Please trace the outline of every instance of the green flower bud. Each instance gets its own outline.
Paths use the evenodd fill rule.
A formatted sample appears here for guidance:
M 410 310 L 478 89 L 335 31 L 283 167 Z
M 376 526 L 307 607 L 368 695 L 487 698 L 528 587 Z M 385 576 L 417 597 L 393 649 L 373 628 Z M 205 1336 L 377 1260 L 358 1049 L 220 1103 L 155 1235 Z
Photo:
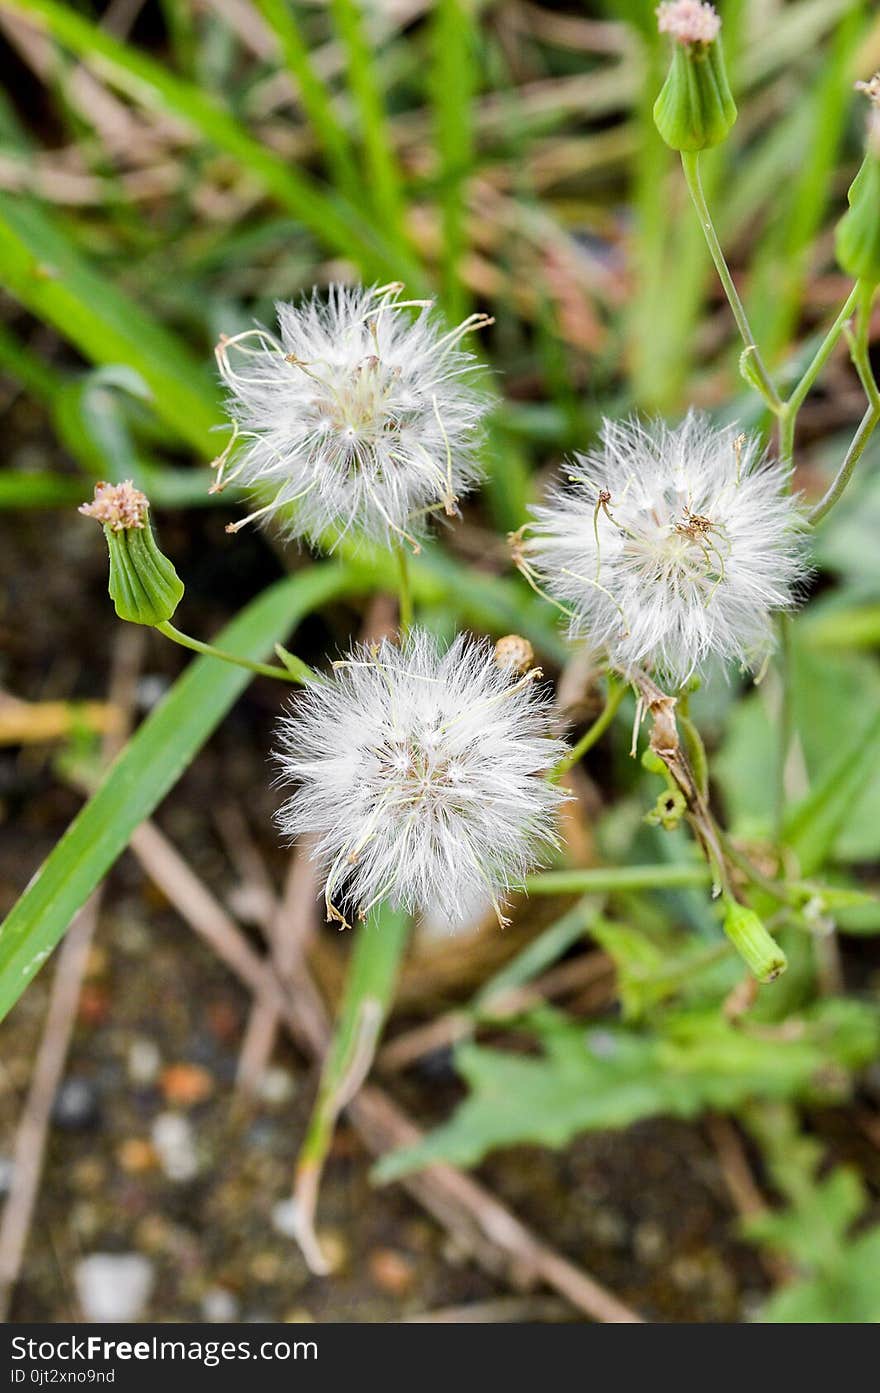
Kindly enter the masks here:
M 872 287 L 880 282 L 880 112 L 874 111 L 870 121 L 866 153 L 862 164 L 848 192 L 849 208 L 838 225 L 836 235 L 836 257 L 842 269 L 855 280 L 862 280 Z
M 674 41 L 671 67 L 653 109 L 655 123 L 664 141 L 674 150 L 692 152 L 717 145 L 726 138 L 737 117 L 737 110 L 727 77 L 720 34 L 720 19 L 711 5 L 692 0 L 669 0 L 657 10 L 660 31 L 671 34 Z
M 785 954 L 769 933 L 755 912 L 728 896 L 725 901 L 724 930 L 755 977 L 762 983 L 772 982 L 786 970 L 787 962 Z
M 130 622 L 153 626 L 166 622 L 172 617 L 184 593 L 184 586 L 170 560 L 159 551 L 148 517 L 149 502 L 130 480 L 117 485 L 101 482 L 96 485 L 94 499 L 80 507 L 80 512 L 102 523 L 109 550 L 110 569 L 108 589 L 119 617 Z

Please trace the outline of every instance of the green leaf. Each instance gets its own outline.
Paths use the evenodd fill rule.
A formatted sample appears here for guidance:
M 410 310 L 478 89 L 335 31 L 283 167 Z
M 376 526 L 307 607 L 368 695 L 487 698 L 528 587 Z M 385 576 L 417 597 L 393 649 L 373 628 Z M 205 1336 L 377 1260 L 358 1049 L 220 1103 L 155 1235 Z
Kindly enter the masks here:
M 580 1132 L 625 1127 L 642 1118 L 658 1115 L 691 1118 L 709 1107 L 727 1112 L 754 1098 L 822 1098 L 835 1091 L 830 1075 L 875 1058 L 880 1042 L 880 1020 L 876 1011 L 853 1001 L 824 1002 L 803 1012 L 801 1032 L 794 1035 L 730 1025 L 715 1007 L 668 1017 L 655 1033 L 640 1033 L 615 1026 L 585 1027 L 546 1009 L 527 1019 L 545 1055 L 538 1059 L 468 1043 L 456 1051 L 456 1062 L 469 1087 L 469 1095 L 447 1122 L 416 1145 L 384 1156 L 375 1170 L 378 1179 L 385 1182 L 438 1161 L 471 1166 L 495 1147 L 534 1142 L 559 1148 Z
M 880 774 L 876 758 L 879 734 L 873 715 L 880 706 L 880 668 L 871 656 L 836 652 L 833 663 L 811 646 L 808 635 L 801 639 L 796 625 L 792 667 L 792 686 L 794 723 L 812 791 L 801 807 L 790 810 L 786 836 L 795 840 L 806 859 L 802 864 L 803 875 L 811 875 L 827 860 L 872 860 L 880 851 Z M 734 836 L 760 838 L 769 835 L 773 819 L 773 785 L 765 775 L 775 758 L 777 734 L 761 689 L 756 689 L 731 707 L 724 741 L 712 761 L 712 773 L 723 795 L 728 824 Z M 846 782 L 834 796 L 841 776 Z M 814 835 L 807 841 L 811 822 Z
M 635 925 L 599 918 L 590 927 L 591 934 L 613 959 L 617 972 L 617 984 L 625 1021 L 637 1021 L 648 1015 L 654 1007 L 674 996 L 717 1000 L 741 975 L 741 970 L 728 944 L 724 941 L 709 945 L 693 936 L 652 935 Z
M 812 875 L 828 858 L 836 840 L 871 778 L 875 775 L 880 754 L 880 711 L 876 711 L 867 727 L 850 741 L 801 804 L 796 807 L 786 820 L 783 835 L 784 843 L 794 851 L 803 875 Z
M 742 1118 L 761 1148 L 764 1162 L 774 1185 L 788 1201 L 786 1207 L 754 1215 L 739 1224 L 744 1235 L 793 1261 L 802 1279 L 774 1294 L 758 1315 L 759 1321 L 775 1323 L 876 1322 L 880 1317 L 880 1228 L 876 1227 L 853 1240 L 849 1232 L 868 1208 L 868 1195 L 857 1171 L 840 1165 L 823 1177 L 819 1173 L 824 1150 L 814 1137 L 801 1131 L 795 1108 L 784 1105 L 747 1107 Z
M 310 1263 L 317 1271 L 328 1271 L 313 1224 L 320 1180 L 339 1114 L 356 1093 L 369 1073 L 393 997 L 411 923 L 409 915 L 384 903 L 352 931 L 355 936 L 337 1020 L 321 1073 L 320 1084 L 304 1140 L 297 1159 L 294 1189 L 298 1238 Z
M 152 814 L 251 679 L 245 670 L 212 658 L 194 660 L 158 707 L 154 709 L 108 770 L 99 787 L 49 855 L 0 928 L 0 1020 L 5 1015 L 51 953 L 75 914 L 122 852 L 136 827 Z M 307 613 L 355 587 L 351 571 L 340 565 L 327 563 L 276 583 L 253 601 L 218 635 L 218 644 L 237 656 L 260 659 Z
M 758 1318 L 761 1322 L 811 1324 L 838 1323 L 880 1323 L 880 1227 L 875 1227 L 848 1245 L 845 1257 L 834 1272 L 796 1283 L 777 1292 L 762 1309 Z
M 216 453 L 218 437 L 211 432 L 220 420 L 219 397 L 206 368 L 174 336 L 90 266 L 52 221 L 31 202 L 0 193 L 0 277 L 11 294 L 33 313 L 56 328 L 95 364 L 124 365 L 135 371 L 151 391 L 154 410 L 182 438 L 208 457 Z

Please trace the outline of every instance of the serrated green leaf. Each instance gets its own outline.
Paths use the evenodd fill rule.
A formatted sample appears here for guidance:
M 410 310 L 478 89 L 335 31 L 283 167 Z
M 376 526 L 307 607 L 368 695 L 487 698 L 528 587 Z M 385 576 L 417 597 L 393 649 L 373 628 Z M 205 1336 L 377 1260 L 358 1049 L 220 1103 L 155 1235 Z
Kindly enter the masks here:
M 548 1010 L 531 1015 L 527 1021 L 544 1051 L 544 1058 L 527 1057 L 469 1043 L 458 1048 L 456 1062 L 470 1093 L 448 1122 L 416 1145 L 384 1156 L 376 1168 L 376 1178 L 385 1182 L 438 1161 L 471 1166 L 495 1147 L 534 1142 L 559 1147 L 581 1132 L 625 1127 L 642 1118 L 658 1115 L 690 1118 L 709 1108 L 728 1112 L 753 1098 L 820 1098 L 834 1092 L 831 1076 L 875 1057 L 880 1045 L 880 1017 L 873 1008 L 842 1000 L 821 1003 L 804 1011 L 799 1033 L 733 1026 L 714 1007 L 669 1017 L 651 1034 L 611 1026 L 586 1028 Z

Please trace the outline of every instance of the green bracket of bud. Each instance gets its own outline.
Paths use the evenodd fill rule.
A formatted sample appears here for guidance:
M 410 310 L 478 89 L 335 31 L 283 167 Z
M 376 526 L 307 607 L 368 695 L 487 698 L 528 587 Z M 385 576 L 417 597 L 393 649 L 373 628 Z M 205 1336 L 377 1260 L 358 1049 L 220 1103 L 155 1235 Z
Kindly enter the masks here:
M 848 192 L 849 207 L 838 225 L 836 235 L 836 258 L 842 269 L 855 280 L 860 280 L 872 287 L 880 284 L 880 156 L 870 148 Z
M 720 144 L 727 136 L 737 118 L 737 108 L 730 89 L 725 66 L 720 37 L 708 43 L 674 43 L 671 66 L 653 109 L 654 121 L 661 136 L 668 146 L 677 151 L 694 152 Z
M 184 586 L 170 560 L 161 553 L 148 520 L 140 527 L 117 530 L 108 525 L 103 526 L 110 558 L 109 593 L 114 602 L 117 615 L 123 620 L 144 625 L 155 626 L 168 621 L 174 614 L 184 593 Z
M 787 959 L 783 951 L 769 933 L 761 920 L 753 910 L 728 896 L 725 900 L 724 931 L 754 976 L 763 984 L 770 983 L 780 976 L 787 968 Z

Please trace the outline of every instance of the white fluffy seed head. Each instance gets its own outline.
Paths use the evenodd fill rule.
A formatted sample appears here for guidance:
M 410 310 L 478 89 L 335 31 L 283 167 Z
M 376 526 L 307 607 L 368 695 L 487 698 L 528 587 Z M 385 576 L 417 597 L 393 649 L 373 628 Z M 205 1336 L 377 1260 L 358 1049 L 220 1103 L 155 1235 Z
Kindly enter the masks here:
M 251 517 L 279 518 L 286 535 L 318 542 L 329 533 L 351 532 L 386 542 L 406 538 L 413 546 L 434 512 L 456 513 L 458 499 L 472 489 L 481 477 L 477 448 L 488 399 L 474 384 L 475 359 L 460 347 L 464 334 L 491 321 L 477 314 L 448 333 L 429 303 L 400 300 L 400 285 L 375 288 L 331 286 L 325 297 L 316 293 L 302 305 L 278 304 L 278 336 L 260 328 L 220 342 L 217 355 L 235 435 L 221 458 L 216 489 L 231 481 L 260 491 L 262 505 Z
M 705 417 L 691 412 L 679 427 L 605 422 L 599 448 L 570 465 L 571 484 L 556 489 L 547 506 L 537 508 L 520 547 L 520 565 L 527 575 L 554 598 L 569 616 L 571 635 L 586 635 L 622 671 L 645 665 L 670 683 L 683 684 L 712 658 L 754 668 L 773 647 L 772 613 L 792 607 L 796 583 L 806 572 L 799 510 L 786 488 L 787 472 L 781 464 L 767 460 L 756 439 L 737 434 L 735 427 L 714 429 Z
M 542 776 L 566 750 L 563 742 L 549 736 L 549 702 L 538 693 L 532 673 L 521 677 L 497 665 L 490 644 L 459 636 L 444 654 L 429 634 L 415 630 L 400 648 L 387 641 L 375 648 L 360 647 L 336 667 L 332 681 L 314 684 L 296 696 L 282 725 L 279 759 L 283 780 L 295 782 L 296 790 L 279 813 L 279 823 L 289 838 L 310 833 L 325 871 L 325 898 L 329 916 L 343 920 L 338 906 L 351 906 L 361 917 L 384 898 L 411 911 L 443 904 L 451 922 L 461 918 L 476 896 L 487 893 L 495 903 L 555 845 L 555 812 L 565 796 Z

